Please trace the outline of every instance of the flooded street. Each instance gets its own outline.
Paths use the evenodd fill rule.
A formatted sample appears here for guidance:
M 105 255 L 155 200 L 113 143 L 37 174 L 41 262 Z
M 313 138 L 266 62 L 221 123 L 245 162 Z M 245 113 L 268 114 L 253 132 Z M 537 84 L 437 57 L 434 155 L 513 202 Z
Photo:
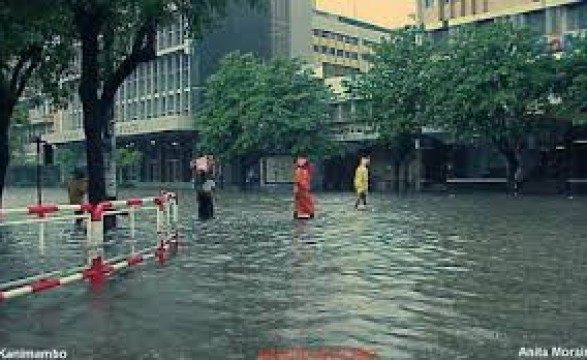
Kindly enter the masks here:
M 101 292 L 92 292 L 87 284 L 77 284 L 0 303 L 0 347 L 67 350 L 69 359 L 255 359 L 258 349 L 279 347 L 356 346 L 374 350 L 384 359 L 516 359 L 521 347 L 587 347 L 587 246 L 585 241 L 587 204 L 582 198 L 530 197 L 513 198 L 502 195 L 417 195 L 401 197 L 377 194 L 370 197 L 370 211 L 354 212 L 352 194 L 317 194 L 317 218 L 307 222 L 293 221 L 290 194 L 219 193 L 216 219 L 202 224 L 196 217 L 195 193 L 179 192 L 180 216 L 187 237 L 178 255 L 162 266 L 151 262 L 112 277 Z M 84 262 L 80 235 L 70 232 L 71 223 L 53 227 L 56 235 L 47 241 L 47 253 L 42 257 L 37 253 L 35 229 L 2 229 L 0 248 L 0 283 L 30 272 L 42 262 L 45 269 Z M 36 198 L 31 189 L 8 189 L 6 207 L 28 204 Z M 112 245 L 106 250 L 114 256 L 125 247 L 116 242 L 128 236 L 127 228 L 111 236 Z M 153 223 L 143 217 L 141 241 L 154 245 L 156 238 L 148 233 Z M 63 202 L 66 196 L 62 190 L 49 190 L 47 200 Z M 154 192 L 133 190 L 120 196 L 152 196 Z

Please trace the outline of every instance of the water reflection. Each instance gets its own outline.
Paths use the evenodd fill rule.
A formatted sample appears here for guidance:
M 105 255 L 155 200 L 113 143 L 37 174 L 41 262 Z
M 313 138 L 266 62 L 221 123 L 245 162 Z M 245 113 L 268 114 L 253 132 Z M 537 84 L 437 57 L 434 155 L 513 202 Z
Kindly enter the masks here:
M 67 349 L 77 359 L 254 359 L 258 349 L 291 346 L 354 346 L 375 349 L 383 359 L 515 359 L 521 346 L 585 346 L 587 279 L 584 236 L 587 230 L 584 201 L 534 197 L 514 199 L 505 197 L 459 196 L 370 197 L 372 212 L 352 211 L 352 195 L 320 195 L 316 220 L 292 221 L 290 196 L 274 194 L 220 194 L 217 219 L 203 223 L 195 218 L 193 193 L 181 193 L 180 201 L 187 241 L 178 256 L 161 267 L 152 263 L 112 278 L 101 292 L 92 292 L 80 284 L 0 305 L 0 344 L 12 347 L 58 347 Z M 17 272 L 27 272 L 40 258 L 31 250 L 36 244 L 35 232 L 0 231 L 0 262 L 10 265 L 0 268 L 3 279 Z M 50 267 L 79 258 L 78 238 L 61 228 L 48 250 Z M 111 254 L 128 249 L 128 228 L 111 236 Z M 142 226 L 138 239 L 141 248 L 155 243 L 148 226 Z M 143 223 L 152 223 L 151 215 L 145 215 Z

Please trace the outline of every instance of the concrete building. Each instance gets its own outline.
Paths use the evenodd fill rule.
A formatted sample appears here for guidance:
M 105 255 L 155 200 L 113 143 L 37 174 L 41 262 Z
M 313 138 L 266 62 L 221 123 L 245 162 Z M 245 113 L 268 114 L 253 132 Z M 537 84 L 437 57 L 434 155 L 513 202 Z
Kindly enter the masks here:
M 587 2 L 579 0 L 438 0 L 416 0 L 419 23 L 424 25 L 426 29 L 433 31 L 445 31 L 451 27 L 469 23 L 480 23 L 492 21 L 499 18 L 507 18 L 518 24 L 533 27 L 541 33 L 552 37 L 553 46 L 558 41 L 560 46 L 564 40 L 564 35 L 573 32 L 587 29 Z
M 207 77 L 215 72 L 221 58 L 231 51 L 251 52 L 266 59 L 272 55 L 271 36 L 272 18 L 246 7 L 232 6 L 222 24 L 199 42 L 192 40 L 187 31 L 187 23 L 182 19 L 157 33 L 157 60 L 143 64 L 123 83 L 116 96 L 114 115 L 116 123 L 117 147 L 135 148 L 143 154 L 141 163 L 129 172 L 132 180 L 144 182 L 188 182 L 192 179 L 189 164 L 192 157 L 192 149 L 198 138 L 195 129 L 195 115 L 202 103 L 203 89 Z M 68 107 L 59 113 L 52 132 L 44 138 L 59 147 L 73 148 L 85 154 L 81 103 L 77 94 L 73 94 Z M 73 66 L 72 77 L 78 76 Z
M 135 148 L 143 154 L 142 162 L 126 172 L 134 182 L 188 182 L 192 179 L 189 164 L 198 137 L 195 131 L 196 114 L 202 103 L 203 88 L 208 77 L 215 72 L 221 58 L 231 51 L 251 52 L 262 58 L 280 57 L 285 58 L 301 58 L 313 68 L 318 76 L 329 78 L 367 70 L 370 46 L 388 33 L 386 29 L 345 17 L 333 15 L 315 10 L 313 0 L 272 0 L 268 13 L 254 10 L 244 6 L 232 5 L 222 23 L 200 41 L 193 41 L 187 31 L 187 23 L 181 19 L 175 24 L 159 31 L 157 35 L 157 60 L 142 65 L 125 81 L 117 93 L 114 112 L 118 147 Z M 81 103 L 77 94 L 73 94 L 66 109 L 58 113 L 51 133 L 43 137 L 51 143 L 85 153 Z M 276 174 L 275 168 L 284 168 L 286 160 L 267 159 L 256 171 L 259 177 L 262 169 L 267 169 L 264 174 Z M 79 59 L 73 64 L 71 75 L 66 81 L 79 77 Z M 291 181 L 291 174 L 281 171 L 279 176 L 274 176 L 276 182 Z M 231 182 L 236 179 L 227 172 L 225 181 Z
M 370 65 L 369 56 L 373 54 L 372 46 L 389 35 L 390 30 L 352 18 L 331 14 L 314 9 L 312 20 L 312 44 L 314 56 L 312 63 L 316 64 L 316 75 L 326 78 L 345 76 L 368 71 Z

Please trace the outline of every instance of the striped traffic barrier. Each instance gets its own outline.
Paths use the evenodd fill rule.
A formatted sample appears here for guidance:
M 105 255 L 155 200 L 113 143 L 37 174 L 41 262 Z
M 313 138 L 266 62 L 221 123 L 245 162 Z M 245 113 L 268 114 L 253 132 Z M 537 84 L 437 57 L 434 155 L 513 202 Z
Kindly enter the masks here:
M 87 266 L 72 268 L 62 271 L 55 271 L 12 281 L 0 284 L 0 302 L 6 300 L 29 294 L 45 291 L 78 281 L 87 280 L 93 285 L 98 285 L 114 272 L 141 264 L 150 259 L 156 259 L 158 263 L 163 264 L 170 254 L 175 253 L 178 248 L 180 236 L 178 228 L 177 194 L 168 192 L 162 192 L 157 197 L 137 198 L 102 202 L 96 205 L 87 204 L 77 205 L 63 205 L 43 204 L 14 209 L 0 209 L 0 215 L 4 220 L 0 226 L 39 223 L 39 244 L 42 252 L 44 245 L 44 224 L 49 221 L 64 220 L 82 218 L 86 219 L 88 225 L 87 238 Z M 104 259 L 104 216 L 127 212 L 129 216 L 131 231 L 131 251 L 129 255 L 109 260 Z M 158 241 L 157 245 L 140 251 L 136 251 L 134 241 L 136 233 L 135 214 L 139 210 L 157 210 L 157 229 Z M 6 217 L 12 215 L 30 216 L 34 219 L 6 221 Z M 84 215 L 56 216 L 64 211 L 82 211 Z

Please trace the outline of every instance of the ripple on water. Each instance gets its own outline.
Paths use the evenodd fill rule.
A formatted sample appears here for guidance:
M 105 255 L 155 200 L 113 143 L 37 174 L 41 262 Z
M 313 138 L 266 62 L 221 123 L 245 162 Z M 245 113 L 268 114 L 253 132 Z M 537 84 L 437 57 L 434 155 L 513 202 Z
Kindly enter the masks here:
M 278 194 L 222 194 L 216 220 L 201 223 L 195 216 L 193 192 L 180 193 L 186 241 L 179 255 L 161 267 L 153 262 L 114 277 L 100 293 L 77 285 L 14 301 L 1 308 L 0 343 L 7 346 L 62 346 L 80 359 L 252 359 L 260 347 L 350 345 L 374 349 L 385 359 L 516 359 L 519 347 L 540 344 L 580 345 L 587 330 L 587 287 L 587 264 L 584 260 L 587 223 L 582 220 L 586 205 L 578 200 L 571 204 L 550 198 L 520 198 L 461 196 L 450 198 L 437 196 L 391 197 L 374 195 L 370 197 L 372 212 L 352 211 L 353 195 L 319 194 L 318 217 L 309 222 L 292 221 L 290 197 Z M 55 225 L 56 238 L 47 238 L 45 253 L 41 254 L 35 229 L 4 229 L 0 234 L 0 273 L 4 280 L 73 262 L 83 262 L 84 234 L 74 232 L 70 223 Z M 155 245 L 153 214 L 142 214 L 136 240 L 138 247 Z M 122 229 L 109 237 L 108 255 L 128 250 L 132 240 L 126 223 Z M 8 199 L 19 199 L 13 192 Z

